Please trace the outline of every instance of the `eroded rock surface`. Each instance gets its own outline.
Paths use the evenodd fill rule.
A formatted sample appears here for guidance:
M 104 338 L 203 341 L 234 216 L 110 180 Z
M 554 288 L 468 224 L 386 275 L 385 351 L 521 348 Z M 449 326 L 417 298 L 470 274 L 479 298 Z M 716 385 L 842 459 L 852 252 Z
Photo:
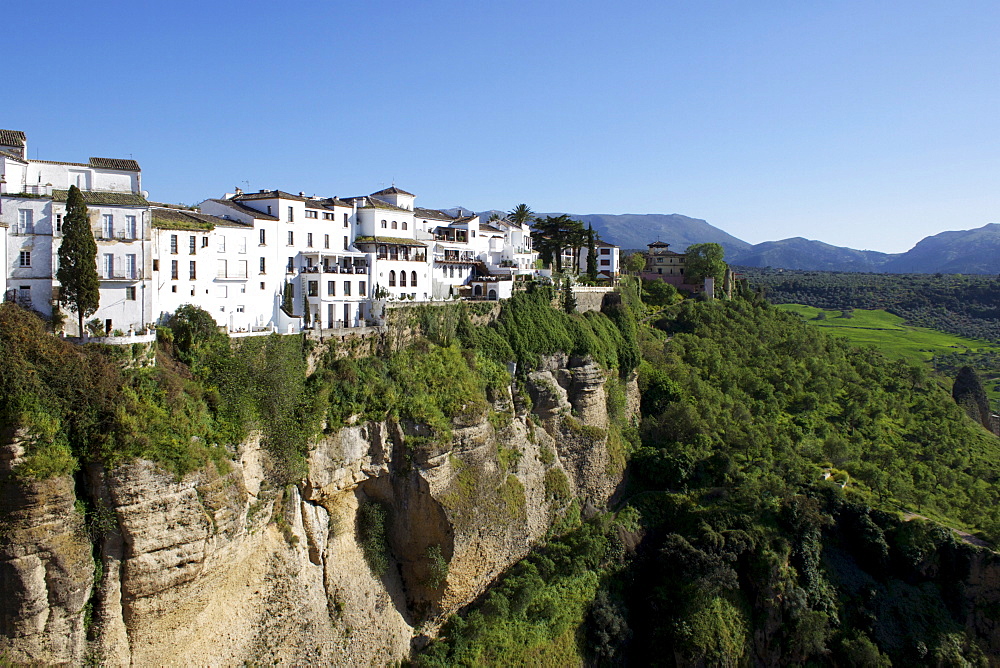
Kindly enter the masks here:
M 528 378 L 531 406 L 507 394 L 492 398 L 492 414 L 455 423 L 450 443 L 429 444 L 420 439 L 422 425 L 381 422 L 356 423 L 321 437 L 311 449 L 307 474 L 298 486 L 278 487 L 268 480 L 268 459 L 256 437 L 249 439 L 227 471 L 204 469 L 178 480 L 151 462 L 137 460 L 108 471 L 94 466 L 82 473 L 80 487 L 107 522 L 90 543 L 70 477 L 23 485 L 6 474 L 3 497 L 8 535 L 0 560 L 4 570 L 3 639 L 11 658 L 48 662 L 79 662 L 88 657 L 108 665 L 223 665 L 270 662 L 342 665 L 383 664 L 407 657 L 413 637 L 432 630 L 447 615 L 474 599 L 509 565 L 526 554 L 556 518 L 578 504 L 605 505 L 621 476 L 608 465 L 605 372 L 588 360 L 553 357 Z M 357 541 L 356 521 L 359 505 L 375 501 L 388 508 L 389 569 L 374 576 Z M 561 471 L 571 494 L 556 494 L 550 489 L 553 470 Z M 13 440 L 0 459 L 9 468 L 18 460 Z M 84 608 L 92 609 L 89 646 L 84 626 Z M 94 587 L 95 554 L 103 577 Z

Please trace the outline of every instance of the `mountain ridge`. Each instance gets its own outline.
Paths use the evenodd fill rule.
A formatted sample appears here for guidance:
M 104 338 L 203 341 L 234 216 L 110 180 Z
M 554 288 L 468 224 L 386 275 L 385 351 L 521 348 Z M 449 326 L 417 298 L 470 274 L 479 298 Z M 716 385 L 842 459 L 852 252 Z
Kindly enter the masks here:
M 642 249 L 654 241 L 664 241 L 680 252 L 695 243 L 713 242 L 722 245 L 731 264 L 753 267 L 768 267 L 804 270 L 891 273 L 970 273 L 985 274 L 1000 273 L 1000 223 L 988 223 L 978 228 L 945 231 L 925 237 L 904 253 L 889 253 L 838 246 L 800 236 L 752 244 L 736 237 L 702 219 L 676 214 L 568 214 L 572 217 L 592 226 L 602 239 L 625 249 Z M 562 215 L 558 213 L 538 213 L 539 217 Z M 481 213 L 487 218 L 492 211 Z

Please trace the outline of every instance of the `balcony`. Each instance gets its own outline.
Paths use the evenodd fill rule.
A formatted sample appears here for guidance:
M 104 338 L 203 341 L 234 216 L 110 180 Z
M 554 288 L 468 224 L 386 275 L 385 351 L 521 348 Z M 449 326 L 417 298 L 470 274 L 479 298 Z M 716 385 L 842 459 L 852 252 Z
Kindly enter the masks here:
M 138 241 L 142 239 L 138 232 L 118 231 L 114 231 L 109 235 L 106 231 L 95 233 L 95 241 L 102 242 L 110 242 L 121 241 L 125 242 Z M 171 248 L 171 253 L 176 255 L 176 249 Z
M 100 274 L 100 280 L 107 281 L 132 281 L 141 280 L 140 272 L 120 269 L 116 269 L 111 271 L 104 269 Z
M 426 262 L 426 253 L 414 254 L 377 253 L 376 258 L 382 260 L 395 261 Z

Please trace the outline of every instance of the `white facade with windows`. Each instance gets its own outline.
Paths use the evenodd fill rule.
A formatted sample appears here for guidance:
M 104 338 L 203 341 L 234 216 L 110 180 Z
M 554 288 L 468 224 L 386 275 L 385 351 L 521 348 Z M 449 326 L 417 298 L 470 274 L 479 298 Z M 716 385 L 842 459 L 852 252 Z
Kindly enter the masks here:
M 141 190 L 141 171 L 134 160 L 90 158 L 88 164 L 32 160 L 27 159 L 27 139 L 21 132 L 0 129 L 0 220 L 8 226 L 4 244 L 6 272 L 5 299 L 15 300 L 47 317 L 60 307 L 58 282 L 56 278 L 58 254 L 69 186 L 74 185 L 82 189 L 98 249 L 97 268 L 100 279 L 100 307 L 88 320 L 97 320 L 100 331 L 142 331 L 152 320 L 149 207 Z M 75 314 L 62 309 L 65 316 L 64 330 L 71 334 L 78 334 Z
M 27 139 L 21 132 L 0 130 L 0 247 L 4 252 L 4 296 L 48 316 L 59 306 L 56 266 L 68 188 L 74 184 L 82 189 L 98 249 L 96 266 L 101 282 L 100 308 L 94 316 L 101 331 L 138 331 L 155 322 L 161 322 L 186 303 L 210 311 L 218 324 L 232 331 L 296 331 L 305 326 L 333 329 L 350 328 L 381 321 L 383 301 L 425 301 L 477 296 L 485 299 L 510 297 L 514 277 L 532 272 L 535 260 L 528 227 L 502 220 L 484 224 L 474 215 L 416 208 L 414 195 L 393 186 L 368 195 L 342 199 L 266 190 L 248 194 L 238 190 L 220 199 L 207 199 L 196 209 L 149 203 L 141 190 L 141 172 L 136 161 L 92 158 L 86 164 L 27 160 Z M 76 334 L 76 319 L 64 311 L 66 333 Z
M 595 242 L 595 248 L 597 259 L 597 266 L 598 274 L 607 278 L 615 278 L 619 275 L 621 265 L 620 248 L 611 244 L 599 240 Z M 589 251 L 588 247 L 585 246 L 580 249 L 579 256 L 578 269 L 580 274 L 587 273 Z

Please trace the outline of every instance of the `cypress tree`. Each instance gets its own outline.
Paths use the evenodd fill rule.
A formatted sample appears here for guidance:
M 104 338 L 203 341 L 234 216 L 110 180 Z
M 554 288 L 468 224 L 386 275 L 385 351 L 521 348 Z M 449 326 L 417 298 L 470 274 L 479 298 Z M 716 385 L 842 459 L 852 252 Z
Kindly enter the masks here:
M 963 366 L 959 371 L 955 379 L 952 392 L 954 400 L 963 407 L 970 418 L 992 431 L 990 417 L 991 413 L 988 399 L 980 378 L 973 368 L 969 366 Z
M 596 281 L 598 276 L 598 269 L 596 249 L 596 236 L 593 230 L 592 225 L 588 225 L 588 245 L 587 268 L 587 275 L 590 280 Z
M 95 313 L 99 307 L 100 295 L 100 281 L 97 269 L 97 247 L 90 224 L 88 210 L 81 191 L 74 185 L 69 188 L 66 206 L 66 213 L 62 227 L 63 239 L 58 251 L 59 265 L 56 276 L 61 285 L 61 301 L 78 315 L 79 336 L 83 335 L 83 325 L 84 319 Z
M 575 312 L 577 307 L 577 303 L 574 295 L 569 277 L 564 278 L 563 291 L 563 308 L 566 313 L 571 314 Z

